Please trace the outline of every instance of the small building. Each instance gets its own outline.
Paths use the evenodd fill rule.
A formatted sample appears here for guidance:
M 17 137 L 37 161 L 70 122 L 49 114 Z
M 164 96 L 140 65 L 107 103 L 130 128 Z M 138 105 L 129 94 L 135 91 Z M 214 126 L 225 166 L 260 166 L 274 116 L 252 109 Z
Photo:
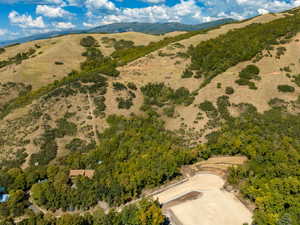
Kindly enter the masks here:
M 95 174 L 95 170 L 70 170 L 70 174 L 69 175 L 72 179 L 72 177 L 83 176 L 90 178 L 90 179 L 93 178 L 94 174 Z

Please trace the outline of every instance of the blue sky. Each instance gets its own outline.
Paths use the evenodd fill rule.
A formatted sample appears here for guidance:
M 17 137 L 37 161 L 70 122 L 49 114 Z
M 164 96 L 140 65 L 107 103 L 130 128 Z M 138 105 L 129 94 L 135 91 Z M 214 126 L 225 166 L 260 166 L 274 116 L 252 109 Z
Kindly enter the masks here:
M 85 29 L 100 25 L 118 22 L 179 22 L 189 24 L 197 24 L 223 18 L 245 19 L 260 14 L 279 11 L 295 7 L 300 6 L 300 0 L 0 0 L 0 40 L 5 40 L 18 38 L 35 34 L 59 30 L 72 29 Z

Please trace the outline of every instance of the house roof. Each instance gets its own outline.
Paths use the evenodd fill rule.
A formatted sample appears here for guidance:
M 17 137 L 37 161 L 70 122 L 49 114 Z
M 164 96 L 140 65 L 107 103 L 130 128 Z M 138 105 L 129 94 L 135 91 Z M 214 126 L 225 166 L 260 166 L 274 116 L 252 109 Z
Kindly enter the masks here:
M 70 170 L 70 176 L 79 176 L 80 175 L 84 176 L 84 170 Z
M 94 176 L 95 172 L 95 170 L 70 170 L 70 174 L 68 174 L 72 177 L 77 176 L 81 176 L 79 175 L 84 176 L 90 178 L 92 178 Z
M 85 176 L 91 178 L 94 176 L 95 171 L 93 170 L 85 170 Z

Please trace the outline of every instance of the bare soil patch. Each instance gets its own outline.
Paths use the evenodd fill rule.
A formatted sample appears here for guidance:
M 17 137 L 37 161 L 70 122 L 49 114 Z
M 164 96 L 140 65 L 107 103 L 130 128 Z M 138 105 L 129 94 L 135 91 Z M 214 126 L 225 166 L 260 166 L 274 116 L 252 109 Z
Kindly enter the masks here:
M 188 179 L 188 181 L 161 193 L 153 197 L 158 199 L 162 204 L 166 204 L 164 208 L 164 212 L 169 215 L 171 214 L 171 219 L 174 224 L 191 225 L 236 225 L 240 225 L 247 222 L 251 223 L 252 219 L 252 215 L 250 211 L 235 197 L 233 193 L 225 192 L 222 188 L 225 182 L 221 177 L 210 174 L 198 174 Z

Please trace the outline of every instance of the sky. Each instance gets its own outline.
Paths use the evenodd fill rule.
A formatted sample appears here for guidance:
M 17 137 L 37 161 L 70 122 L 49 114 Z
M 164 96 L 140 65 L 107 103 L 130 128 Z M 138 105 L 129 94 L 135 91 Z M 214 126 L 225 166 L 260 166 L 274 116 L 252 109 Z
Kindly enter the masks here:
M 300 6 L 300 0 L 0 0 L 0 41 L 14 39 L 39 33 L 44 33 L 54 31 L 59 31 L 69 29 L 86 29 L 101 25 L 122 22 L 178 22 L 188 24 L 198 24 L 224 18 L 231 18 L 239 20 L 262 14 L 281 11 L 295 7 Z

